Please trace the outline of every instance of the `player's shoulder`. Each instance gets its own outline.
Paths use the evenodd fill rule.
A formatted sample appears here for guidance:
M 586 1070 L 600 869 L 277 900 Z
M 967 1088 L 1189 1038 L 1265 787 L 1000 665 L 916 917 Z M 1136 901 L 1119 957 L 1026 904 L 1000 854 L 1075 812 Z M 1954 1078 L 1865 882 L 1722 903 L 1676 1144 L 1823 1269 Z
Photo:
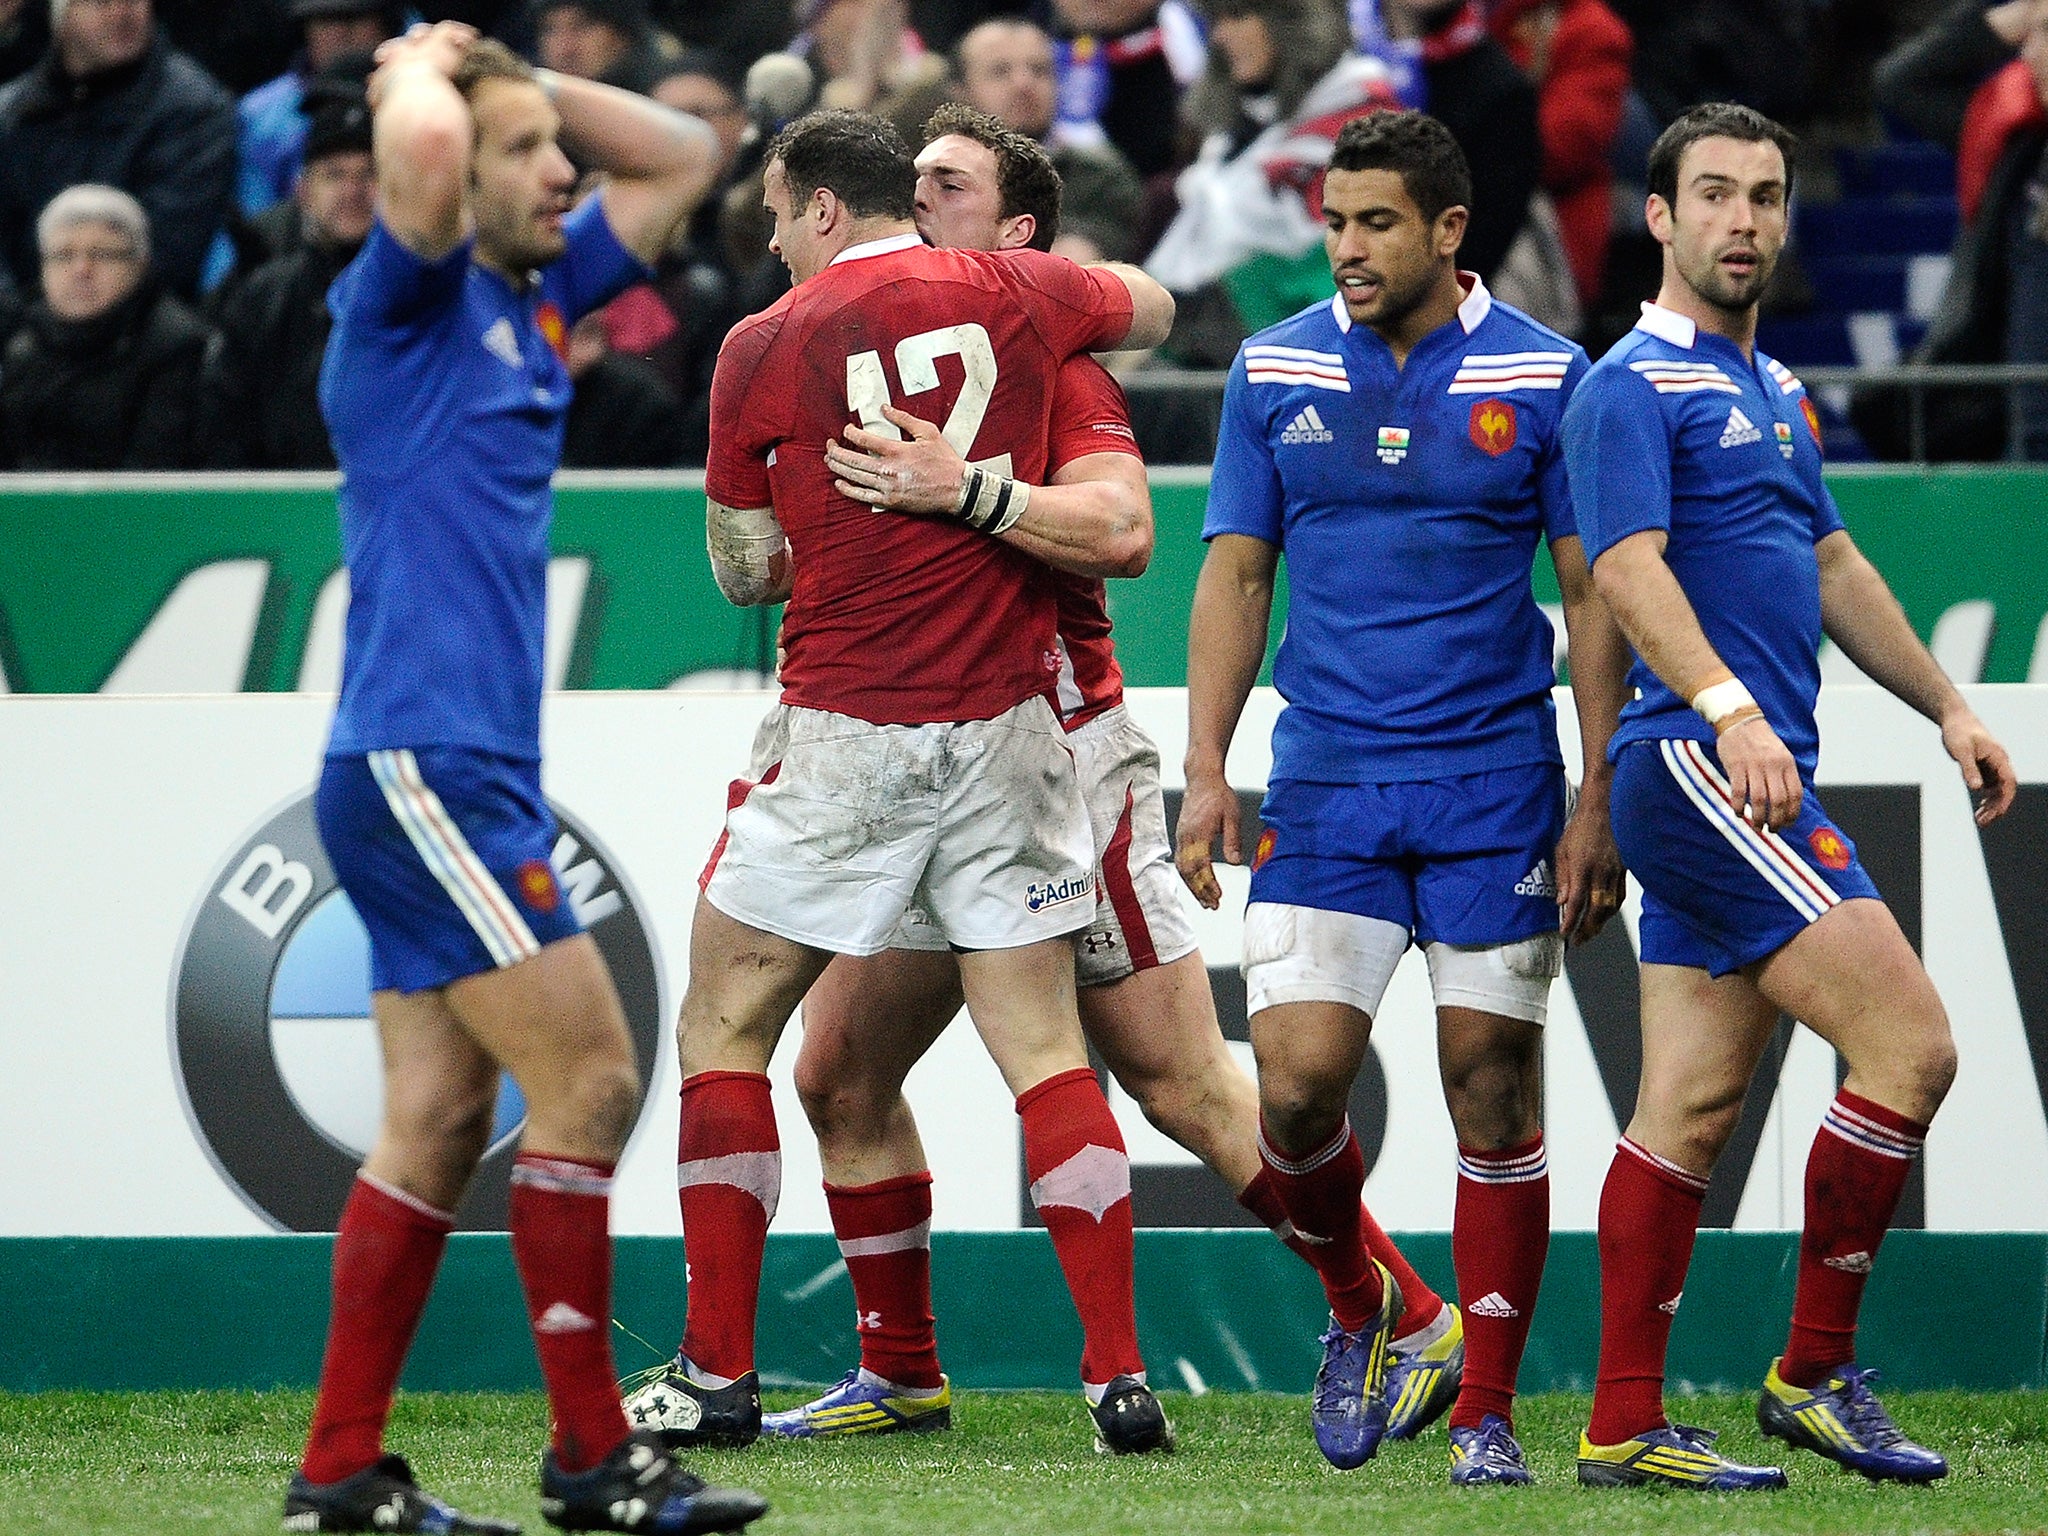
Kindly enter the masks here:
M 1490 347 L 1507 344 L 1531 353 L 1554 354 L 1568 361 L 1585 357 L 1584 349 L 1575 341 L 1523 311 L 1489 294 L 1490 302 L 1483 317 L 1467 334 L 1468 345 Z
M 1655 394 L 1654 384 L 1649 375 L 1670 368 L 1690 367 L 1694 361 L 1691 350 L 1637 328 L 1625 334 L 1592 364 L 1580 386 L 1580 393 L 1618 390 Z
M 793 289 L 784 293 L 769 307 L 741 319 L 730 328 L 720 346 L 719 358 L 722 363 L 757 362 L 781 335 L 789 322 L 801 289 Z
M 1780 394 L 1796 398 L 1806 393 L 1803 381 L 1789 368 L 1777 359 L 1757 348 L 1755 355 L 1758 366 L 1775 385 Z

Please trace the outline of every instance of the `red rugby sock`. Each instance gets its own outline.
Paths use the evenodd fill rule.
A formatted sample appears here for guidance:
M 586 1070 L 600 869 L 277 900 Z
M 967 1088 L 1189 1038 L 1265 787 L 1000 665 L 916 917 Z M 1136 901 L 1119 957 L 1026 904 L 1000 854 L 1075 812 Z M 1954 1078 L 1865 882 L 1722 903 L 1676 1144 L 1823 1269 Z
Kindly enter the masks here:
M 1402 1293 L 1403 1311 L 1395 1326 L 1394 1336 L 1398 1341 L 1431 1325 L 1442 1312 L 1444 1304 L 1440 1295 L 1420 1276 L 1366 1207 L 1361 1207 L 1361 1229 L 1367 1252 L 1386 1266 L 1393 1275 Z M 1280 1201 L 1271 1170 L 1263 1163 L 1251 1182 L 1237 1197 L 1238 1203 L 1250 1211 L 1286 1245 L 1313 1268 L 1315 1264 L 1314 1248 L 1299 1236 Z
M 1498 1151 L 1481 1151 L 1461 1146 L 1453 1236 L 1453 1256 L 1464 1319 L 1466 1355 L 1462 1386 L 1450 1418 L 1451 1426 L 1477 1428 L 1486 1414 L 1497 1414 L 1512 1424 L 1517 1375 L 1534 1313 L 1548 1247 L 1550 1183 L 1541 1135 L 1526 1143 Z
M 610 1340 L 612 1253 L 608 1222 L 613 1165 L 522 1151 L 515 1160 L 510 1187 L 511 1240 L 551 1410 L 555 1456 L 564 1470 L 575 1474 L 596 1465 L 625 1439 L 629 1430 L 621 1405 Z
M 824 1185 L 831 1221 L 855 1293 L 862 1368 L 895 1385 L 936 1389 L 943 1383 L 936 1348 L 931 1293 L 931 1173 L 922 1171 L 861 1186 Z
M 1669 1334 L 1681 1297 L 1707 1181 L 1623 1137 L 1602 1190 L 1598 1220 L 1601 1284 L 1601 1340 L 1589 1436 L 1595 1444 L 1612 1445 L 1667 1424 L 1662 1397 Z
M 1362 1153 L 1347 1117 L 1332 1142 L 1300 1159 L 1288 1158 L 1275 1148 L 1262 1122 L 1259 1146 L 1271 1183 L 1296 1231 L 1307 1242 L 1309 1259 L 1321 1278 L 1332 1313 L 1343 1330 L 1354 1333 L 1362 1330 L 1384 1303 L 1383 1286 L 1364 1242 L 1362 1193 L 1364 1170 Z
M 1093 1071 L 1078 1067 L 1043 1080 L 1017 1097 L 1032 1200 L 1050 1235 L 1084 1329 L 1082 1379 L 1090 1385 L 1103 1385 L 1121 1374 L 1144 1375 L 1135 1326 L 1133 1232 L 1129 1163 L 1122 1136 Z
M 1805 1177 L 1805 1219 L 1790 1336 L 1778 1371 L 1789 1384 L 1810 1388 L 1826 1380 L 1835 1368 L 1854 1359 L 1857 1318 L 1865 1283 L 1927 1128 L 1879 1104 L 1841 1090 L 1827 1111 L 1812 1146 Z
M 416 1331 L 454 1218 L 383 1181 L 359 1174 L 345 1205 L 334 1244 L 331 1313 L 321 1376 L 302 1471 L 314 1483 L 332 1483 L 371 1466 L 382 1454 L 382 1434 L 406 1353 Z
M 759 1073 L 710 1071 L 691 1076 L 682 1086 L 678 1160 L 678 1183 L 688 1279 L 686 1326 L 681 1350 L 690 1364 L 705 1372 L 733 1380 L 753 1369 L 755 1328 L 766 1233 L 779 1199 L 782 1161 L 768 1077 Z

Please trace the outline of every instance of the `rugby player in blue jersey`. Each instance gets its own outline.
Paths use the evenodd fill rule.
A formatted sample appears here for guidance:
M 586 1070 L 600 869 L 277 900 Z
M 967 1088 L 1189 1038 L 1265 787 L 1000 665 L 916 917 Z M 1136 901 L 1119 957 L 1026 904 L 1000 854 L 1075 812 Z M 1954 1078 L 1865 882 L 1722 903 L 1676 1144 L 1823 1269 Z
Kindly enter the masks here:
M 1818 415 L 1797 378 L 1754 346 L 1759 301 L 1787 236 L 1791 135 L 1750 108 L 1713 103 L 1688 112 L 1661 135 L 1649 158 L 1648 228 L 1664 248 L 1659 298 L 1581 383 L 1564 423 L 1569 478 L 1597 584 L 1634 648 L 1633 696 L 1612 739 L 1614 833 L 1644 892 L 1640 927 L 1642 1059 L 1639 1099 L 1601 1198 L 1602 1338 L 1593 1416 L 1578 1453 L 1581 1482 L 1723 1489 L 1784 1487 L 1778 1468 L 1739 1466 L 1714 1453 L 1711 1433 L 1667 1423 L 1661 1400 L 1665 1355 L 1711 1170 L 1736 1124 L 1749 1082 L 1781 1011 L 1804 1022 L 1839 1052 L 1848 1071 L 1813 1143 L 1790 1342 L 1768 1369 L 1757 1413 L 1762 1431 L 1872 1477 L 1924 1482 L 1946 1474 L 1944 1458 L 1905 1439 L 1872 1393 L 1853 1346 L 1862 1290 L 1913 1161 L 1956 1069 L 1944 1008 L 1917 956 L 1814 790 L 1819 641 L 1824 632 L 1874 680 L 1935 722 L 1986 824 L 2010 806 L 2015 787 L 2011 762 L 1918 639 L 1882 577 L 1857 550 L 1822 479 Z
M 1542 1025 L 1566 936 L 1589 936 L 1620 905 L 1622 874 L 1607 826 L 1606 742 L 1620 704 L 1621 640 L 1591 588 L 1565 482 L 1558 423 L 1587 362 L 1576 345 L 1497 301 L 1455 262 L 1471 199 L 1469 166 L 1446 128 L 1420 113 L 1378 113 L 1347 123 L 1336 140 L 1322 196 L 1337 296 L 1250 339 L 1231 369 L 1204 533 L 1210 542 L 1190 621 L 1187 791 L 1177 839 L 1180 870 L 1206 906 L 1219 904 L 1211 841 L 1242 862 L 1236 800 L 1225 779 L 1226 753 L 1265 652 L 1276 563 L 1288 556 L 1287 624 L 1273 676 L 1288 705 L 1278 721 L 1246 916 L 1243 964 L 1261 1092 L 1260 1150 L 1293 1226 L 1312 1245 L 1333 1313 L 1312 1407 L 1317 1442 L 1334 1465 L 1353 1468 L 1372 1456 L 1386 1431 L 1389 1342 L 1403 1298 L 1360 1239 L 1363 1157 L 1345 1111 L 1389 977 L 1411 941 L 1425 950 L 1434 988 L 1444 1089 L 1460 1148 L 1453 1250 L 1467 1346 L 1463 1382 L 1449 1421 L 1453 1483 L 1527 1483 L 1530 1474 L 1512 1431 L 1514 1384 L 1548 1249 L 1548 1180 L 1541 1125 Z M 1530 590 L 1537 542 L 1547 539 L 1560 580 L 1586 767 L 1571 817 L 1552 704 L 1553 635 Z
M 564 1528 L 673 1533 L 739 1529 L 766 1509 L 755 1494 L 705 1488 L 650 1435 L 631 1435 L 618 1402 L 610 1344 L 609 1182 L 639 1106 L 634 1051 L 611 978 L 549 866 L 556 830 L 540 788 L 539 724 L 551 475 L 558 465 L 571 384 L 558 350 L 575 320 L 644 275 L 713 178 L 718 144 L 705 124 L 609 87 L 537 72 L 466 27 L 444 22 L 385 45 L 369 89 L 379 181 L 377 225 L 328 298 L 334 321 L 319 393 L 343 474 L 338 503 L 351 587 L 342 688 L 316 804 L 323 846 L 370 936 L 372 1001 L 385 1062 L 383 1127 L 342 1212 L 334 1254 L 332 1318 L 308 1448 L 285 1498 L 286 1530 L 503 1533 L 516 1526 L 461 1514 L 417 1487 L 406 1461 L 381 1445 L 392 1395 L 462 1196 L 485 1148 L 502 1070 L 523 1090 L 527 1116 L 510 1192 L 510 1231 L 554 1424 L 541 1472 L 543 1515 Z M 573 207 L 570 150 L 607 176 L 602 191 Z

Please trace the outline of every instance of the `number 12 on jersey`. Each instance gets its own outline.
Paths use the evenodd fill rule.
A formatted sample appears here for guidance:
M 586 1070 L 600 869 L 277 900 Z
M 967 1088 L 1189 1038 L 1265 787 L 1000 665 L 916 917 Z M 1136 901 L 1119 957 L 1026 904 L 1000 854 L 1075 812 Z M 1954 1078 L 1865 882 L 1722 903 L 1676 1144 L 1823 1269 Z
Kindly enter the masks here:
M 994 392 L 999 370 L 990 335 L 979 323 L 967 322 L 916 334 L 898 342 L 893 352 L 897 374 L 907 395 L 917 395 L 940 387 L 936 362 L 941 357 L 958 356 L 964 375 L 959 395 L 941 430 L 942 437 L 964 460 L 969 458 Z M 864 427 L 878 434 L 901 441 L 904 434 L 882 415 L 882 408 L 891 402 L 880 351 L 870 350 L 848 356 L 846 363 L 847 405 Z M 991 458 L 970 461 L 977 466 L 1009 474 L 1011 455 L 1006 452 Z

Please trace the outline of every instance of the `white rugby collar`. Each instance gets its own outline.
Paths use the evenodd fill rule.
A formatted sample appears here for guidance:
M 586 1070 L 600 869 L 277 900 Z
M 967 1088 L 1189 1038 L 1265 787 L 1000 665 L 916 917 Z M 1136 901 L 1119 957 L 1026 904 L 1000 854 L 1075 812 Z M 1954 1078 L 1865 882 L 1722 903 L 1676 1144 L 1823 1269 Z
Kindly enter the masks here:
M 1648 300 L 1641 304 L 1641 316 L 1635 328 L 1670 344 L 1690 350 L 1696 345 L 1698 336 L 1697 322 Z
M 898 235 L 863 242 L 847 247 L 832 258 L 828 265 L 889 254 L 923 245 L 922 238 L 914 232 L 906 232 Z
M 1458 319 L 1465 334 L 1470 335 L 1487 316 L 1493 302 L 1489 291 L 1477 273 L 1460 270 L 1456 275 L 1465 294 L 1457 310 Z M 1354 325 L 1340 293 L 1333 295 L 1331 303 L 1332 314 L 1341 333 L 1348 334 Z

